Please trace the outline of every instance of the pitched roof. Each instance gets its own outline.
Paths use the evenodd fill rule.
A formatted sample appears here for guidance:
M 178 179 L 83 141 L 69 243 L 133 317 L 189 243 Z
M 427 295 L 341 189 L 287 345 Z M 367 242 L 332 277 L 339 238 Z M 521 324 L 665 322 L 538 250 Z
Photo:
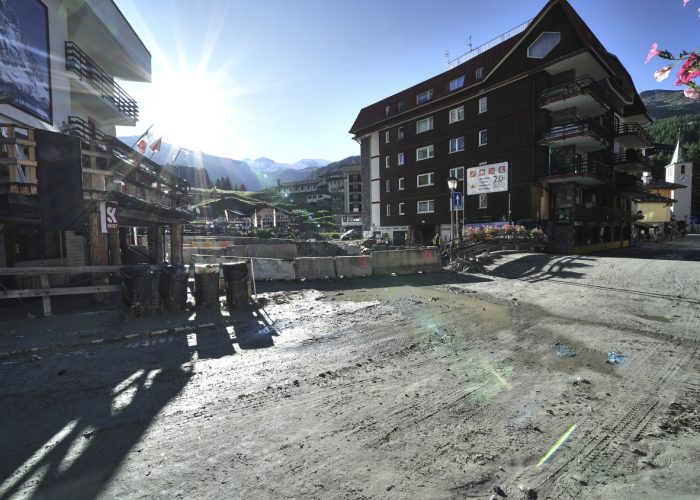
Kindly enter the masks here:
M 671 160 L 671 164 L 685 163 L 686 161 L 685 156 L 684 158 L 683 150 L 680 144 L 680 140 L 678 140 L 673 156 Z
M 357 136 L 380 127 L 384 124 L 421 107 L 429 107 L 437 101 L 454 94 L 447 91 L 450 81 L 462 75 L 467 75 L 467 81 L 460 92 L 474 90 L 487 84 L 489 77 L 516 47 L 523 40 L 531 33 L 553 6 L 560 5 L 574 29 L 593 55 L 620 82 L 624 82 L 626 88 L 633 91 L 633 100 L 625 108 L 625 116 L 643 114 L 651 121 L 645 106 L 634 86 L 630 75 L 615 55 L 607 51 L 590 29 L 566 0 L 550 0 L 524 30 L 491 47 L 475 57 L 451 69 L 362 109 L 349 131 Z M 421 105 L 416 105 L 416 94 L 433 89 L 436 97 Z M 469 76 L 474 74 L 478 67 L 484 67 L 484 76 L 481 80 L 469 82 Z M 396 104 L 403 101 L 403 109 L 399 111 Z M 385 110 L 389 106 L 389 115 Z

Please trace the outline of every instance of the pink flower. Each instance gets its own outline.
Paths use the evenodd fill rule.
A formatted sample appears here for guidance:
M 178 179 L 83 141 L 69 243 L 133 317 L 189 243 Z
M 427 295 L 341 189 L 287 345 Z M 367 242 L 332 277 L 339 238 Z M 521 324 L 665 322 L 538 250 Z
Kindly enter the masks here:
M 699 99 L 700 97 L 700 92 L 698 92 L 691 88 L 687 88 L 684 90 L 684 94 L 687 98 L 694 99 Z
M 690 0 L 683 0 L 683 5 L 684 7 L 688 5 L 686 4 L 688 4 Z
M 693 52 L 688 57 L 686 61 L 678 73 L 678 77 L 676 85 L 686 85 L 692 81 L 700 75 L 700 58 L 697 54 Z
M 654 73 L 654 77 L 658 83 L 666 79 L 669 75 L 672 68 L 672 65 L 668 65 L 658 70 Z
M 645 64 L 649 62 L 652 58 L 662 53 L 660 52 L 662 51 L 657 50 L 658 45 L 655 41 L 651 47 L 646 59 Z

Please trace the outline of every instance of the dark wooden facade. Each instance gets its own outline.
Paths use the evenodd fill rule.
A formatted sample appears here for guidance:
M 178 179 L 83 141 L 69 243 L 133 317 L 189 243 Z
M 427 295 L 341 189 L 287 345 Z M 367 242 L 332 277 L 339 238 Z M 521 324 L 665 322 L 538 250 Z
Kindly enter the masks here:
M 371 162 L 379 160 L 379 200 L 366 197 L 364 229 L 369 230 L 371 203 L 380 202 L 380 226 L 435 227 L 434 232 L 450 222 L 448 179 L 450 169 L 457 167 L 471 168 L 483 163 L 508 162 L 510 174 L 509 192 L 487 194 L 487 208 L 479 208 L 479 196 L 464 196 L 464 222 L 498 221 L 508 217 L 514 221 L 530 221 L 548 225 L 552 236 L 559 236 L 562 245 L 552 244 L 553 249 L 567 253 L 578 246 L 595 243 L 578 226 L 595 226 L 603 240 L 624 239 L 629 227 L 629 192 L 618 187 L 634 169 L 615 160 L 621 154 L 628 159 L 633 150 L 644 147 L 644 131 L 637 123 L 647 123 L 649 118 L 628 74 L 615 56 L 607 52 L 590 30 L 565 0 L 551 0 L 526 29 L 446 72 L 363 109 L 350 130 L 360 140 L 366 192 L 371 193 Z M 560 39 L 543 58 L 528 57 L 528 48 L 545 33 L 559 33 Z M 564 172 L 552 168 L 563 144 L 570 149 L 575 166 Z M 570 201 L 572 216 L 567 222 L 556 221 L 553 213 Z M 419 200 L 434 200 L 434 214 L 416 213 Z M 416 150 L 430 144 L 434 149 L 434 158 L 417 161 Z M 417 133 L 416 122 L 432 116 L 433 130 Z M 417 176 L 426 173 L 434 173 L 432 186 L 417 187 Z M 449 123 L 450 110 L 464 105 L 464 120 Z M 449 153 L 450 140 L 464 137 L 464 151 Z M 416 95 L 432 89 L 433 98 L 423 104 L 416 104 Z M 450 82 L 464 75 L 464 86 L 450 91 Z M 586 105 L 576 110 L 575 89 L 580 91 Z M 479 133 L 487 130 L 487 144 L 479 145 Z M 378 148 L 372 152 L 371 139 L 378 136 Z M 398 165 L 398 153 L 404 153 L 404 165 Z M 485 112 L 478 107 L 484 97 L 487 105 Z M 623 132 L 635 136 L 629 142 L 622 137 Z M 570 132 L 582 138 L 573 140 L 567 136 Z M 596 74 L 585 79 L 588 68 Z M 572 140 L 577 145 L 569 146 L 566 140 Z M 405 213 L 399 215 L 400 202 Z M 398 190 L 401 177 L 404 189 Z M 478 71 L 484 78 L 476 79 Z M 583 164 L 584 176 L 579 175 Z M 598 226 L 610 227 L 601 231 Z

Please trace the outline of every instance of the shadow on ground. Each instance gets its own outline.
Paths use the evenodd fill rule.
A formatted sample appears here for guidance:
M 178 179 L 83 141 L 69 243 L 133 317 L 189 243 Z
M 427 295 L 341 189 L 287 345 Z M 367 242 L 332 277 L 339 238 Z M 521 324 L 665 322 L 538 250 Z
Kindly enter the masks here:
M 78 353 L 65 353 L 30 362 L 0 364 L 0 377 L 3 381 L 0 396 L 2 432 L 0 436 L 0 498 L 28 497 L 33 498 L 96 498 L 120 468 L 128 454 L 146 445 L 143 437 L 158 414 L 183 391 L 193 375 L 191 361 L 219 358 L 235 354 L 235 342 L 242 349 L 274 347 L 274 331 L 264 310 L 256 307 L 236 311 L 229 316 L 224 310 L 173 315 L 187 320 L 216 321 L 213 325 L 184 335 L 140 339 L 132 344 L 107 345 Z M 95 330 L 100 328 L 100 315 L 90 319 Z M 234 326 L 242 334 L 233 335 Z

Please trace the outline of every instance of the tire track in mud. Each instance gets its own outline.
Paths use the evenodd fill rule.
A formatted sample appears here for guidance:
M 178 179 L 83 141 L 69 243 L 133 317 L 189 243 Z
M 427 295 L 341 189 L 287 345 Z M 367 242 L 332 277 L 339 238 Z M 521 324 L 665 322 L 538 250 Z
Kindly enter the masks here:
M 612 416 L 603 416 L 593 419 L 577 429 L 577 435 L 588 434 L 589 438 L 584 442 L 572 446 L 566 451 L 567 457 L 563 464 L 532 486 L 540 494 L 553 498 L 577 498 L 585 491 L 591 493 L 600 479 L 620 473 L 629 473 L 629 467 L 636 467 L 635 462 L 639 457 L 630 450 L 629 444 L 638 440 L 661 410 L 665 407 L 658 393 L 667 381 L 672 379 L 696 357 L 700 346 L 694 342 L 694 348 L 688 350 L 680 357 L 668 356 L 666 363 L 653 363 L 661 366 L 660 370 L 648 370 L 649 363 L 637 362 L 637 369 L 628 375 L 629 379 L 643 378 L 652 384 L 643 388 L 646 395 L 630 403 L 620 402 L 618 411 Z M 533 471 L 529 469 L 522 472 L 506 483 L 511 491 Z M 647 360 L 659 352 L 659 345 L 656 350 L 650 350 Z

